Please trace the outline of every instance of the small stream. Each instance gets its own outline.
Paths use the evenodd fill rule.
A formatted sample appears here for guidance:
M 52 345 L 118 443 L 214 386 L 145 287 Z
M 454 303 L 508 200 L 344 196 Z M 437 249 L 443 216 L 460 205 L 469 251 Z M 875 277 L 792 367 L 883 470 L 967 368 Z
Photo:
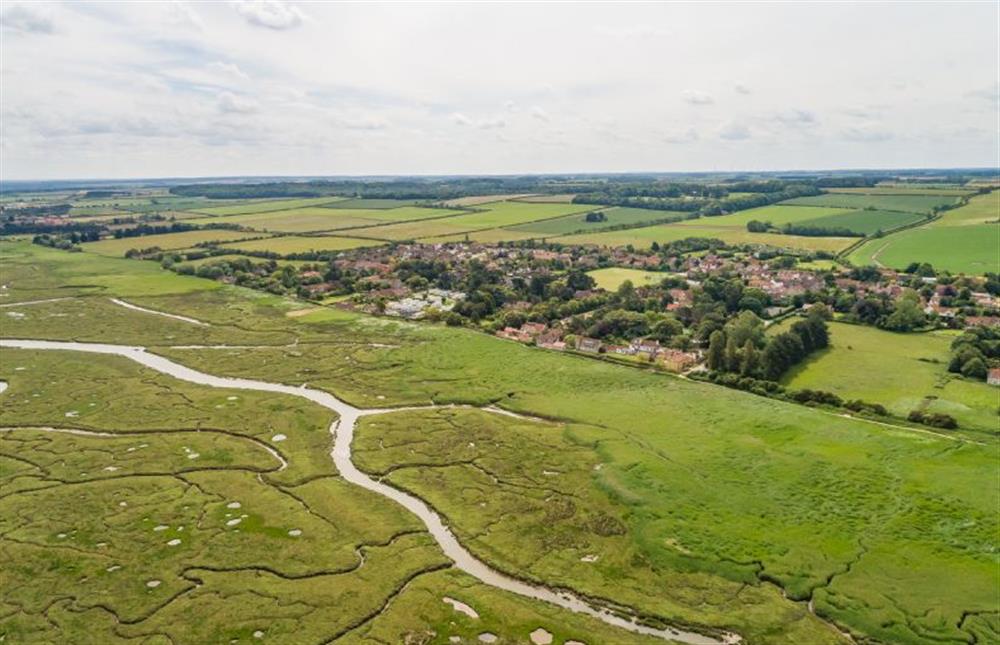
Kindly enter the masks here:
M 189 368 L 135 346 L 55 341 L 0 339 L 0 347 L 40 350 L 56 350 L 86 352 L 122 356 L 149 368 L 185 381 L 212 387 L 273 392 L 305 398 L 337 413 L 339 417 L 330 427 L 334 437 L 334 446 L 331 455 L 338 470 L 345 480 L 397 502 L 418 517 L 456 567 L 485 584 L 513 593 L 545 602 L 598 619 L 608 624 L 636 633 L 697 645 L 724 645 L 741 641 L 738 635 L 729 633 L 717 637 L 676 629 L 655 629 L 615 615 L 605 609 L 592 606 L 579 597 L 568 592 L 554 590 L 513 578 L 497 571 L 477 558 L 462 546 L 437 513 L 420 499 L 372 478 L 356 468 L 351 459 L 351 446 L 358 419 L 364 416 L 394 412 L 398 409 L 377 409 L 369 410 L 356 408 L 323 391 L 308 388 L 248 379 L 215 376 Z M 7 385 L 0 381 L 0 393 Z

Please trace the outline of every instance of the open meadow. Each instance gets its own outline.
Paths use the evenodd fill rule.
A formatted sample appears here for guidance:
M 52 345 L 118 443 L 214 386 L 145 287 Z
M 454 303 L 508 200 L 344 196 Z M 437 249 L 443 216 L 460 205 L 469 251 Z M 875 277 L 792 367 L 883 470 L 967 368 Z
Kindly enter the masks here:
M 222 242 L 261 237 L 262 233 L 220 229 L 199 230 L 134 237 L 110 238 L 94 242 L 89 242 L 82 245 L 84 251 L 101 255 L 116 257 L 122 257 L 129 249 L 141 249 L 155 247 L 165 250 L 182 249 L 209 242 Z
M 970 380 L 947 371 L 950 354 L 950 344 L 958 332 L 897 333 L 860 325 L 830 323 L 831 345 L 790 370 L 782 379 L 782 384 L 793 389 L 809 389 L 833 392 L 845 400 L 856 399 L 882 404 L 900 418 L 917 409 L 950 414 L 958 420 L 960 428 L 977 433 L 998 434 L 1000 423 L 1000 395 L 997 390 L 981 381 Z M 786 330 L 793 320 L 787 320 L 768 331 L 775 333 Z
M 1000 193 L 995 192 L 974 197 L 964 206 L 943 212 L 939 218 L 926 225 L 909 229 L 881 238 L 871 240 L 852 252 L 847 258 L 856 265 L 878 265 L 901 269 L 913 262 L 928 262 L 937 269 L 974 274 L 1000 271 Z
M 257 239 L 220 245 L 220 248 L 237 251 L 268 252 L 285 255 L 315 251 L 326 251 L 343 250 L 375 245 L 381 243 L 376 240 L 346 237 L 324 236 L 296 236 L 291 235 L 272 238 Z
M 906 194 L 901 195 L 871 194 L 841 194 L 829 193 L 822 195 L 792 199 L 784 203 L 789 204 L 807 206 L 817 206 L 859 209 L 871 208 L 877 210 L 900 211 L 919 213 L 931 213 L 935 208 L 955 204 L 960 196 L 952 195 L 920 195 Z
M 626 281 L 631 281 L 635 287 L 658 284 L 671 274 L 657 271 L 649 271 L 617 267 L 608 267 L 587 272 L 587 274 L 595 280 L 597 287 L 610 291 L 615 291 Z

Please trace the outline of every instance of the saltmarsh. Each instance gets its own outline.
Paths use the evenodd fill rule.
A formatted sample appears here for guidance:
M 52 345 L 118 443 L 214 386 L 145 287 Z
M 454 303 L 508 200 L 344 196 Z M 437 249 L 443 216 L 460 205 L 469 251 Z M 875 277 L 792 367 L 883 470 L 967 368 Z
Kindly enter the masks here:
M 419 493 L 447 516 L 468 548 L 503 570 L 629 604 L 648 615 L 735 630 L 751 642 L 816 643 L 840 638 L 825 620 L 862 638 L 911 643 L 986 641 L 998 638 L 995 618 L 997 478 L 995 444 L 982 445 L 893 429 L 722 388 L 509 343 L 470 331 L 375 319 L 326 309 L 297 319 L 285 315 L 299 304 L 228 287 L 192 292 L 183 281 L 174 294 L 129 297 L 137 305 L 193 317 L 223 328 L 241 348 L 181 349 L 200 326 L 170 327 L 172 340 L 155 329 L 169 320 L 135 311 L 149 323 L 132 322 L 157 345 L 152 350 L 206 372 L 324 388 L 363 408 L 438 402 L 489 404 L 559 420 L 544 424 L 466 410 L 402 412 L 366 420 L 359 431 L 359 464 Z M 152 615 L 162 633 L 199 620 L 202 604 L 246 635 L 260 629 L 249 614 L 274 616 L 311 625 L 329 619 L 325 611 L 347 602 L 345 596 L 311 587 L 326 582 L 351 591 L 353 616 L 384 602 L 407 575 L 441 565 L 437 550 L 407 533 L 392 541 L 386 556 L 397 565 L 376 584 L 352 588 L 346 579 L 366 571 L 302 578 L 290 589 L 255 568 L 252 579 L 293 602 L 257 605 L 264 600 L 241 594 L 246 578 L 205 573 L 195 567 L 213 563 L 200 549 L 209 537 L 199 535 L 183 565 L 169 559 L 174 576 L 115 610 L 141 617 L 146 595 L 205 583 Z M 30 375 L 25 359 L 9 362 L 6 351 L 0 365 L 12 386 L 0 398 L 4 417 L 11 401 L 25 400 L 40 387 L 59 404 L 36 418 L 15 406 L 17 425 L 88 424 L 86 428 L 128 431 L 191 430 L 194 421 L 222 430 L 243 423 L 258 434 L 226 447 L 235 464 L 274 468 L 275 459 L 250 439 L 274 440 L 259 428 L 270 416 L 229 411 L 223 391 L 213 389 L 194 414 L 174 383 L 155 378 L 147 384 L 149 416 L 165 404 L 170 425 L 125 427 L 132 414 L 121 407 L 91 418 L 79 407 L 95 378 L 72 360 L 44 367 L 40 373 L 60 376 L 35 385 L 16 384 Z M 425 590 L 436 579 L 457 595 L 450 572 L 421 575 L 380 615 L 351 635 L 397 640 L 409 630 L 434 631 L 442 641 L 447 616 L 471 639 L 475 628 Z M 32 541 L 85 527 L 77 516 L 32 516 L 33 509 L 54 507 L 95 517 L 114 491 L 102 488 L 89 503 L 66 505 L 67 495 L 104 482 L 48 487 L 4 517 L 31 519 Z M 9 287 L 18 295 L 56 289 L 49 266 L 60 266 L 61 275 L 103 275 L 99 257 L 20 247 L 21 261 Z M 388 531 L 414 525 L 379 498 L 357 498 L 351 486 L 328 492 L 333 477 L 306 477 L 295 491 L 315 513 L 334 523 L 349 509 L 385 508 Z M 56 589 L 81 589 L 79 570 L 43 576 L 54 554 L 66 562 L 69 552 L 34 546 L 16 553 L 9 547 L 6 556 L 31 567 L 33 608 L 55 598 Z M 190 483 L 169 487 L 155 479 L 158 497 L 131 521 L 157 520 L 148 508 L 174 509 L 163 525 L 192 527 L 207 503 Z M 238 490 L 256 496 L 256 473 L 183 473 L 204 488 L 222 509 Z M 288 487 L 321 461 L 293 469 L 291 433 L 288 440 L 269 444 L 290 459 L 287 471 L 262 473 L 261 499 L 285 499 L 275 486 Z M 103 610 L 88 611 L 79 591 L 74 602 L 53 604 L 48 615 L 79 630 L 85 616 L 112 628 Z M 61 335 L 75 329 L 68 317 L 28 317 L 19 321 L 18 336 Z M 237 566 L 292 567 L 273 548 L 246 556 L 235 548 Z M 355 540 L 329 538 L 313 559 L 350 551 Z M 125 322 L 103 332 L 96 324 L 87 336 L 115 343 Z M 245 342 L 255 334 L 293 337 L 285 346 Z M 120 393 L 134 390 L 136 377 L 108 377 Z M 158 275 L 137 262 L 133 289 Z M 236 606 L 211 605 L 208 591 L 231 594 Z M 596 629 L 586 642 L 623 642 Z M 510 621 L 536 605 L 517 599 Z M 170 558 L 188 543 L 152 548 Z M 81 376 L 63 392 L 59 379 L 79 370 Z M 481 609 L 480 596 L 452 595 Z M 115 563 L 95 560 L 90 569 L 98 573 Z M 500 603 L 490 621 L 509 615 Z M 193 630 L 190 641 L 215 635 Z M 508 638 L 524 640 L 520 626 Z M 819 619 L 805 605 L 810 596 Z M 510 597 L 490 590 L 485 597 Z

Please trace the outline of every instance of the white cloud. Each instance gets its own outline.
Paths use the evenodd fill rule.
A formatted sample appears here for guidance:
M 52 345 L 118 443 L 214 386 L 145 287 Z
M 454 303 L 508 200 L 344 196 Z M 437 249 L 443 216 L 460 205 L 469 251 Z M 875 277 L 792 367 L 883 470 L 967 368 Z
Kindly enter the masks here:
M 54 30 L 54 25 L 51 17 L 36 7 L 20 4 L 16 4 L 7 7 L 0 12 L 0 25 L 5 30 L 20 33 L 52 34 Z
M 503 128 L 507 125 L 504 120 L 499 118 L 495 118 L 491 119 L 487 119 L 480 121 L 477 125 L 478 128 L 487 130 L 492 129 L 499 129 Z
M 866 143 L 873 143 L 889 141 L 894 138 L 893 133 L 878 126 L 872 125 L 867 126 L 853 127 L 846 128 L 840 132 L 841 136 L 848 141 Z
M 186 2 L 172 1 L 167 6 L 167 21 L 171 24 L 175 26 L 192 28 L 197 31 L 204 31 L 205 27 L 204 23 L 199 14 Z
M 473 121 L 468 117 L 461 113 L 456 113 L 451 114 L 451 119 L 454 124 L 461 126 L 469 126 L 473 125 Z
M 689 104 L 699 106 L 710 105 L 714 103 L 713 97 L 707 93 L 699 90 L 687 89 L 681 92 L 682 99 Z
M 536 105 L 531 108 L 531 113 L 532 117 L 538 120 L 545 122 L 549 122 L 550 118 L 549 114 L 542 108 Z
M 258 111 L 258 107 L 256 103 L 250 99 L 235 94 L 231 92 L 223 92 L 218 95 L 216 105 L 219 112 L 226 114 L 251 114 Z
M 669 133 L 663 136 L 664 142 L 671 144 L 684 144 L 693 143 L 699 140 L 699 136 L 696 130 L 692 128 L 688 128 L 687 130 Z
M 207 68 L 212 71 L 217 72 L 245 80 L 249 80 L 249 75 L 244 72 L 239 66 L 234 63 L 230 63 L 219 61 L 215 61 L 208 64 Z
M 298 26 L 303 22 L 305 15 L 299 8 L 287 2 L 280 0 L 238 0 L 235 4 L 237 10 L 249 24 L 274 30 L 287 30 Z
M 725 140 L 736 141 L 750 139 L 752 135 L 749 127 L 742 123 L 731 121 L 722 125 L 718 130 L 719 137 Z
M 734 86 L 734 90 L 738 93 L 744 95 L 748 95 L 752 93 L 751 89 L 747 86 L 741 83 L 739 83 Z
M 816 125 L 818 121 L 816 116 L 812 111 L 797 109 L 792 109 L 780 112 L 775 115 L 774 119 L 781 124 L 790 127 L 803 127 Z

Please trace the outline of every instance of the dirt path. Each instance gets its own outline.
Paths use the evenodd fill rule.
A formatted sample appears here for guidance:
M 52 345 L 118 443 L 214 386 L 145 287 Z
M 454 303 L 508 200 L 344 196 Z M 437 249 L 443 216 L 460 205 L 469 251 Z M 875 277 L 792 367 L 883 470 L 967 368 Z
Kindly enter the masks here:
M 192 318 L 180 315 L 167 313 L 138 306 L 116 298 L 110 298 L 111 302 L 125 308 L 144 313 L 165 317 L 200 326 L 210 326 L 208 323 Z
M 356 468 L 351 459 L 351 451 L 353 436 L 359 417 L 396 412 L 403 408 L 367 409 L 356 408 L 324 391 L 249 379 L 213 376 L 187 367 L 146 351 L 144 347 L 91 343 L 27 340 L 0 339 L 0 346 L 25 349 L 87 352 L 125 357 L 146 367 L 182 380 L 211 387 L 275 392 L 305 398 L 338 414 L 339 418 L 331 426 L 330 430 L 334 437 L 334 446 L 331 455 L 340 474 L 347 481 L 393 500 L 417 516 L 457 568 L 490 586 L 580 613 L 632 632 L 695 645 L 723 645 L 741 642 L 740 635 L 726 632 L 718 637 L 677 629 L 655 629 L 639 623 L 635 618 L 627 619 L 606 609 L 592 605 L 568 591 L 557 591 L 513 578 L 490 567 L 463 547 L 438 513 L 420 499 L 372 478 Z M 505 413 L 498 408 L 485 408 L 488 412 Z

